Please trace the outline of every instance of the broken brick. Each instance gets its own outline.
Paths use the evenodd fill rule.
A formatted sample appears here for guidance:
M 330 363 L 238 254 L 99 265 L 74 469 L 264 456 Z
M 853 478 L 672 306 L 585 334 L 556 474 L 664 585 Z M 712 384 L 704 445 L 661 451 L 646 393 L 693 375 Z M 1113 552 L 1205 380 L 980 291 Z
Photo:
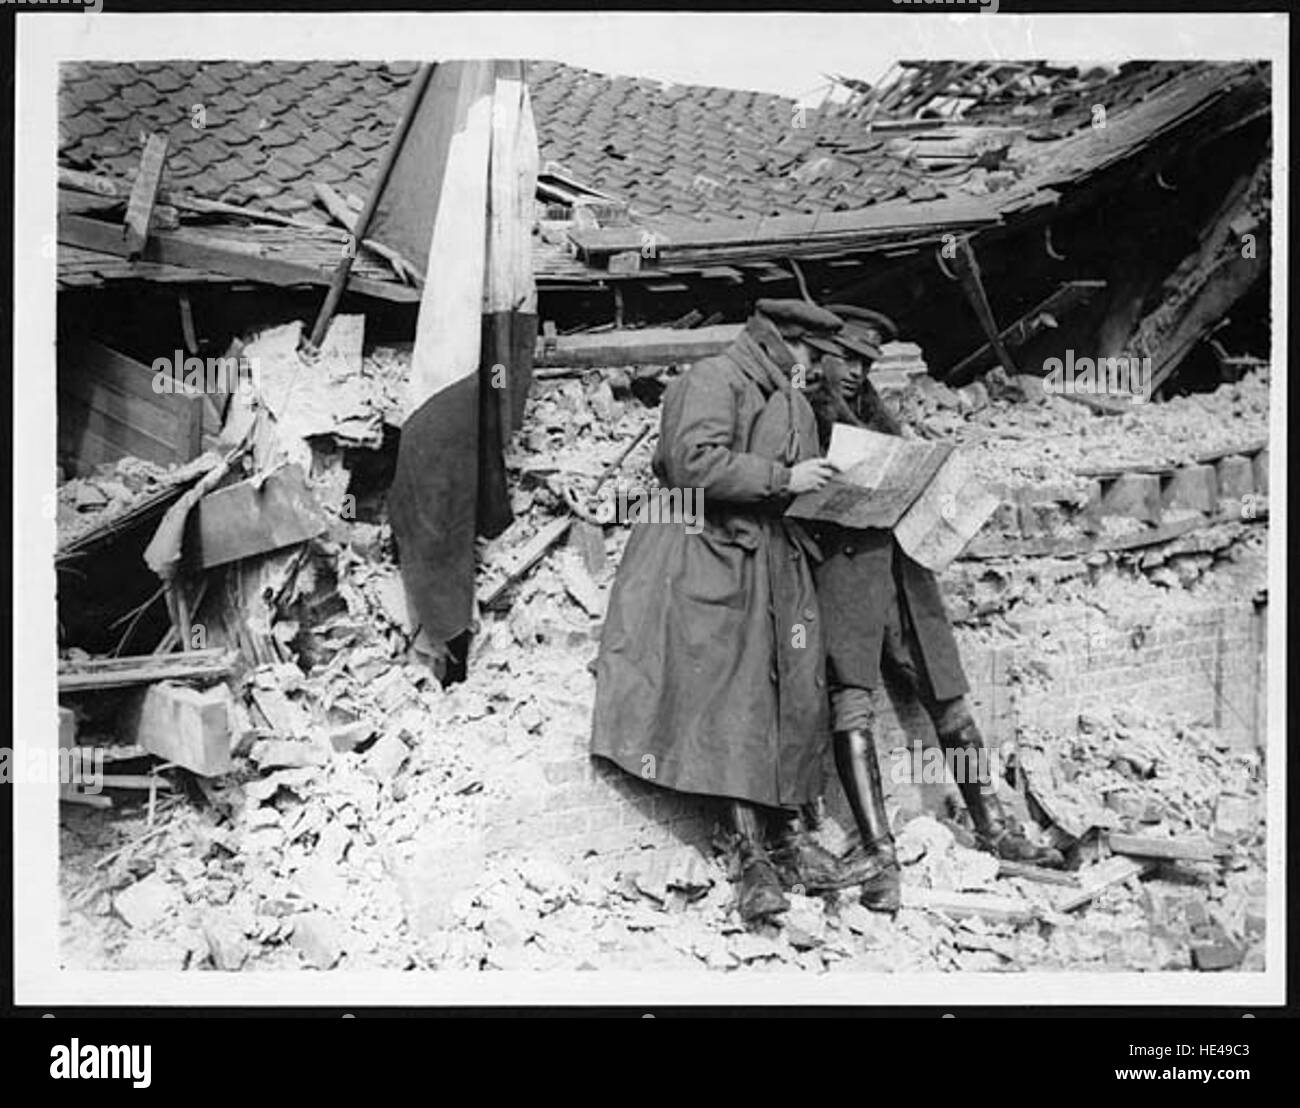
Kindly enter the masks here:
M 1217 465 L 1217 473 L 1220 499 L 1238 502 L 1245 496 L 1253 494 L 1255 490 L 1251 460 L 1238 454 L 1221 459 Z
M 407 745 L 397 733 L 389 732 L 382 736 L 365 755 L 364 771 L 380 783 L 391 781 L 401 768 L 409 753 Z
M 1103 494 L 1100 511 L 1102 515 L 1131 517 L 1147 522 L 1158 523 L 1161 516 L 1161 497 L 1159 476 L 1153 474 L 1130 472 L 1118 476 Z
M 1213 512 L 1218 501 L 1218 481 L 1215 467 L 1208 465 L 1189 465 L 1175 470 L 1165 483 L 1162 495 L 1163 505 L 1168 509 L 1187 509 L 1207 513 Z
M 343 951 L 336 926 L 329 916 L 319 912 L 303 913 L 294 918 L 291 942 L 300 951 L 307 962 L 315 968 L 324 970 L 333 968 L 342 957 Z
M 203 690 L 163 681 L 149 687 L 128 712 L 124 735 L 151 753 L 202 776 L 216 776 L 230 771 L 232 738 L 231 715 L 232 696 L 227 686 L 219 685 Z
M 1245 951 L 1225 938 L 1212 943 L 1194 944 L 1191 948 L 1191 956 L 1196 969 L 1202 971 L 1214 971 L 1230 969 L 1241 963 Z

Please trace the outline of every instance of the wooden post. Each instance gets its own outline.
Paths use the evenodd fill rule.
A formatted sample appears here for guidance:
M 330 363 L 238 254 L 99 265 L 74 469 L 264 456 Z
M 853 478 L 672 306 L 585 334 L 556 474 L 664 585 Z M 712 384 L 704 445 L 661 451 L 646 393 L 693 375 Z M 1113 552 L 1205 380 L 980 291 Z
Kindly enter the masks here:
M 155 133 L 148 136 L 128 201 L 125 219 L 125 236 L 127 245 L 128 257 L 135 258 L 142 252 L 149 233 L 149 226 L 165 163 L 169 140 L 165 134 Z
M 955 261 L 959 280 L 975 312 L 981 326 L 1003 369 L 1010 375 L 1016 375 L 1018 371 L 1003 341 L 992 312 L 981 278 L 978 263 L 968 238 L 961 238 L 959 242 Z
M 380 167 L 365 206 L 355 223 L 350 248 L 338 264 L 331 284 L 311 332 L 303 345 L 303 352 L 309 356 L 317 352 L 328 330 L 329 324 L 346 287 L 358 245 L 365 238 L 377 206 L 433 74 L 434 64 L 427 63 L 422 65 L 414 81 L 404 114 L 398 124 Z

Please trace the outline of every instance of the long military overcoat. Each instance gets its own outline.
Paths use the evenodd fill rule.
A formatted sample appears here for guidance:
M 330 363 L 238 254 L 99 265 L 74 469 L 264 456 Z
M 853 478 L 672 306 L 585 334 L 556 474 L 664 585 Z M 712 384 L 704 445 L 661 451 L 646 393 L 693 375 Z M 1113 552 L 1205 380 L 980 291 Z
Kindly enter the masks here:
M 806 399 L 787 379 L 793 357 L 770 322 L 755 316 L 732 346 L 719 356 L 699 362 L 665 392 L 654 471 L 665 488 L 703 489 L 705 519 L 702 531 L 693 535 L 679 523 L 635 523 L 613 586 L 599 652 L 591 750 L 638 776 L 679 791 L 735 798 L 771 806 L 795 807 L 819 796 L 829 738 L 824 649 L 810 560 L 816 549 L 796 524 L 783 520 L 791 464 L 819 454 L 815 420 Z

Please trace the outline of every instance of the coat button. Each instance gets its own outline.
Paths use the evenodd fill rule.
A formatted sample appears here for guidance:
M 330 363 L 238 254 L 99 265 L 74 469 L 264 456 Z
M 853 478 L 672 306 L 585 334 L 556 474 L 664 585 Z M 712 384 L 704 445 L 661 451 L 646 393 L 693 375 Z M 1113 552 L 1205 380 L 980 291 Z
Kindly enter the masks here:
M 821 688 L 824 684 L 824 680 L 823 676 L 819 674 L 815 679 L 815 684 L 817 688 Z
M 816 617 L 815 609 L 807 608 L 803 612 L 804 619 L 808 621 L 814 621 Z
M 770 672 L 770 680 L 774 683 L 778 683 L 778 673 L 774 667 Z
M 854 546 L 849 545 L 843 546 L 843 552 L 845 555 L 852 556 L 855 552 Z

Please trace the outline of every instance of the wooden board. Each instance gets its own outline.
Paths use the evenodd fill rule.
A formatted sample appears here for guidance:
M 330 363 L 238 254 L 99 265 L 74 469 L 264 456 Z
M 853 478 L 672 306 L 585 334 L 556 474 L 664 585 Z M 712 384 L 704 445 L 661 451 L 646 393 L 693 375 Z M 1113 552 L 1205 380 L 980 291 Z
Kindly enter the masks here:
M 1080 890 L 1065 893 L 1056 904 L 1056 909 L 1061 912 L 1067 912 L 1087 904 L 1105 889 L 1123 883 L 1131 878 L 1142 876 L 1155 867 L 1155 863 L 1149 860 L 1138 860 L 1120 857 L 1111 857 L 1088 870 L 1080 871 L 1078 876 L 1083 886 Z
M 177 231 L 153 233 L 139 255 L 142 274 L 148 275 L 152 266 L 164 265 L 284 287 L 308 285 L 328 286 L 334 270 L 265 256 L 258 248 L 232 238 L 224 239 L 197 228 L 182 228 Z M 120 228 L 109 223 L 70 214 L 61 214 L 58 221 L 58 241 L 63 244 L 121 258 L 129 258 L 129 249 Z M 420 290 L 398 283 L 351 275 L 347 286 L 349 290 L 384 299 L 412 303 L 420 302 Z M 312 241 L 304 236 L 309 247 Z
M 1206 840 L 1179 838 L 1162 838 L 1123 834 L 1112 831 L 1108 836 L 1108 845 L 1115 854 L 1151 859 L 1214 862 L 1219 856 L 1230 852 Z
M 715 326 L 686 329 L 667 327 L 560 336 L 549 347 L 539 343 L 534 365 L 538 367 L 660 365 L 681 361 L 693 361 L 720 353 L 736 339 L 742 329 L 740 324 L 720 324 Z
M 531 568 L 538 561 L 565 535 L 574 519 L 568 516 L 552 520 L 543 525 L 535 535 L 522 546 L 501 566 L 502 580 L 488 591 L 480 600 L 481 607 L 487 608 L 499 601 L 511 587 L 518 583 Z
M 237 653 L 219 648 L 215 648 L 170 655 L 146 655 L 118 658 L 107 658 L 75 663 L 60 663 L 58 678 L 58 693 L 62 694 L 126 687 L 166 680 L 218 680 L 233 672 L 237 661 Z
M 326 521 L 313 495 L 307 486 L 300 465 L 286 465 L 261 479 L 250 479 L 216 490 L 200 500 L 190 526 L 188 553 L 205 569 L 275 550 L 314 538 L 326 529 Z
M 58 445 L 60 456 L 74 459 L 79 472 L 87 472 L 100 464 L 131 456 L 165 465 L 188 462 L 200 453 L 204 397 L 154 392 L 152 368 L 92 340 L 71 341 L 58 351 Z
M 938 890 L 904 885 L 902 891 L 902 907 L 924 909 L 943 913 L 955 919 L 975 916 L 993 922 L 1027 923 L 1036 917 L 1036 909 L 1029 902 L 999 895 Z
M 125 216 L 125 241 L 129 257 L 138 256 L 147 240 L 161 178 L 164 170 L 169 140 L 165 133 L 155 133 L 148 136 L 138 169 L 131 189 Z

